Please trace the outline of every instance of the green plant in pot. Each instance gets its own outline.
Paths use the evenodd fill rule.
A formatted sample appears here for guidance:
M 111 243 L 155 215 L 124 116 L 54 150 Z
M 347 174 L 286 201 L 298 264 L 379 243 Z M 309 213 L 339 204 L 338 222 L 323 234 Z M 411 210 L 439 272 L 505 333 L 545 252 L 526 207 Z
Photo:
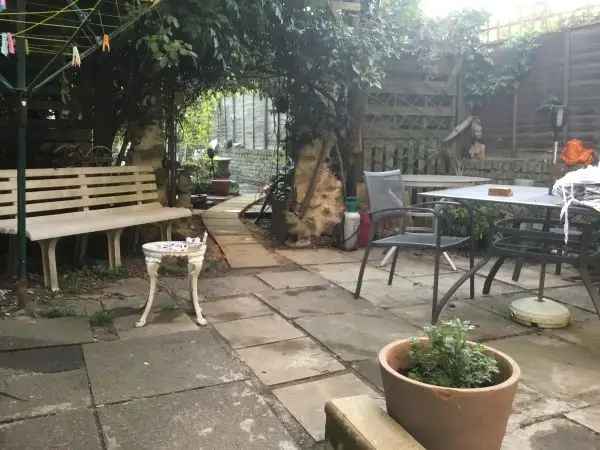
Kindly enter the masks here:
M 380 351 L 379 358 L 388 413 L 428 450 L 500 450 L 520 376 L 520 369 L 512 358 L 490 347 L 467 340 L 468 334 L 474 327 L 468 322 L 456 319 L 425 328 L 426 337 L 400 340 L 389 344 Z

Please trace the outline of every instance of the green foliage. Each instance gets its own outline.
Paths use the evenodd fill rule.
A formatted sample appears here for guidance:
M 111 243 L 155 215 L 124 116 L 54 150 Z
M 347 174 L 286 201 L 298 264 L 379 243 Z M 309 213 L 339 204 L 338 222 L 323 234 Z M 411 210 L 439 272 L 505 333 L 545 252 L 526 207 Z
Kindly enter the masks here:
M 99 311 L 90 316 L 89 322 L 91 326 L 98 327 L 105 327 L 110 326 L 113 322 L 112 314 L 108 311 Z
M 202 156 L 186 163 L 183 167 L 190 175 L 192 180 L 193 186 L 192 192 L 195 194 L 207 193 L 209 191 L 211 178 L 211 169 L 209 157 Z
M 39 316 L 46 318 L 73 317 L 77 315 L 73 307 L 67 306 L 69 307 L 53 307 L 47 310 L 39 312 Z
M 212 125 L 219 97 L 216 93 L 208 93 L 197 97 L 199 98 L 186 109 L 181 122 L 181 131 L 179 137 L 179 141 L 186 149 L 196 149 L 207 146 L 212 136 Z
M 482 41 L 480 31 L 489 20 L 489 16 L 486 12 L 475 10 L 464 10 L 455 12 L 444 18 L 427 20 L 424 24 L 422 37 L 416 41 L 415 53 L 419 56 L 421 63 L 433 79 L 440 75 L 439 67 L 447 61 L 454 65 L 454 76 L 460 72 L 464 74 L 464 94 L 466 103 L 475 111 L 495 95 L 514 91 L 529 71 L 533 62 L 534 51 L 539 45 L 537 37 L 530 34 L 511 39 L 495 46 L 489 45 Z
M 475 388 L 493 385 L 499 372 L 498 364 L 495 358 L 486 354 L 483 345 L 467 342 L 468 332 L 474 328 L 469 322 L 454 319 L 435 326 L 427 326 L 425 331 L 429 340 L 426 344 L 414 339 L 411 345 L 410 356 L 412 365 L 408 372 L 409 377 L 418 381 L 439 386 L 455 388 Z

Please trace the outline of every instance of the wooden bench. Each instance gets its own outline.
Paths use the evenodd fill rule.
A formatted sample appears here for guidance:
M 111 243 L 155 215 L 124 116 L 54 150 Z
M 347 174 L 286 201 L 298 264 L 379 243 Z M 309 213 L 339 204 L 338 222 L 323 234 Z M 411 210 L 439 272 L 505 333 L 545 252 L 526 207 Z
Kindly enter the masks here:
M 34 242 L 39 242 L 42 253 L 44 284 L 53 291 L 59 291 L 56 261 L 56 244 L 61 237 L 83 235 L 94 232 L 105 232 L 107 237 L 109 267 L 114 268 L 121 265 L 120 240 L 124 227 L 156 223 L 161 227 L 162 239 L 171 240 L 172 221 L 192 216 L 190 209 L 164 207 L 159 202 L 155 175 L 152 167 L 123 166 L 119 167 L 88 167 L 45 169 L 30 169 L 26 170 L 27 237 Z M 0 234 L 17 235 L 17 189 L 16 170 L 0 170 Z

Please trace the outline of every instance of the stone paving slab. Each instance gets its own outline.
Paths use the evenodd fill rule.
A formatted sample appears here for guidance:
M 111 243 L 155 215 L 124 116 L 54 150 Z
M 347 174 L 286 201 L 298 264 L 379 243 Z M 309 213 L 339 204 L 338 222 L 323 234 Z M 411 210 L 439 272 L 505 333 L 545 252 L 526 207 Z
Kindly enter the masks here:
M 592 430 L 600 435 L 600 405 L 596 405 L 590 407 L 573 411 L 565 415 L 568 417 L 568 418 L 583 425 Z
M 289 289 L 328 285 L 329 284 L 327 280 L 314 273 L 303 270 L 295 270 L 297 271 L 275 272 L 264 272 L 257 274 L 258 277 L 275 289 Z
M 404 251 L 399 254 L 395 270 L 396 274 L 404 277 L 431 276 L 432 278 L 434 271 L 434 261 L 431 255 L 427 254 L 417 253 L 410 251 Z M 454 273 L 450 267 L 442 263 L 440 266 L 440 273 Z M 391 267 L 391 263 L 384 268 L 388 272 Z M 381 258 L 373 263 L 378 266 L 381 260 Z
M 600 321 L 592 319 L 581 322 L 577 322 L 573 323 L 568 327 L 561 329 L 549 330 L 548 333 L 570 342 L 586 349 L 590 352 L 596 355 L 596 357 L 600 357 Z
M 117 295 L 125 297 L 132 296 L 148 295 L 149 285 L 149 281 L 142 278 L 127 278 L 125 279 L 117 280 L 101 290 L 102 293 L 108 295 Z
M 522 382 L 546 396 L 566 400 L 574 400 L 581 399 L 589 401 L 600 396 L 600 359 L 582 347 L 545 335 L 525 335 L 503 339 L 493 342 L 493 347 L 508 354 L 515 359 L 522 369 Z
M 470 321 L 475 328 L 470 333 L 470 338 L 477 340 L 487 340 L 500 338 L 533 332 L 532 329 L 518 324 L 497 314 L 488 311 L 484 309 L 475 307 L 464 301 L 456 301 L 447 304 L 440 317 L 441 321 L 457 318 Z M 417 327 L 422 328 L 431 323 L 431 304 L 427 304 L 400 308 L 396 308 L 389 310 Z
M 512 302 L 518 299 L 530 296 L 536 296 L 538 291 L 526 291 L 524 292 L 510 294 L 483 296 L 476 296 L 474 300 L 468 300 L 471 304 L 477 307 L 482 308 L 501 315 L 509 320 L 511 316 L 509 307 Z M 597 316 L 579 308 L 568 305 L 566 305 L 571 313 L 571 321 L 576 323 L 595 319 Z
M 12 350 L 42 347 L 46 347 L 84 343 L 93 341 L 93 337 L 91 331 L 88 318 L 84 317 L 64 317 L 66 318 L 46 319 L 33 319 L 29 318 L 0 320 L 0 350 Z
M 356 257 L 343 251 L 329 248 L 318 248 L 316 249 L 301 249 L 277 250 L 276 253 L 285 257 L 300 265 L 315 265 L 337 263 L 352 262 L 356 262 Z
M 110 449 L 145 450 L 163 449 L 175 450 L 216 449 L 273 450 L 296 450 L 297 447 L 285 429 L 253 387 L 243 382 L 239 382 L 226 385 L 167 395 L 155 398 L 138 400 L 99 409 L 100 419 L 104 435 Z
M 241 275 L 239 276 L 231 276 L 208 278 L 200 278 L 198 282 L 198 290 L 199 294 L 208 298 L 214 298 L 232 296 L 246 295 L 252 293 L 267 291 L 272 289 L 256 277 Z M 183 287 L 188 297 L 187 290 L 187 283 L 184 279 Z
M 315 287 L 317 288 L 279 291 L 257 294 L 260 298 L 287 318 L 295 318 L 315 315 L 370 311 L 374 311 L 372 305 L 362 299 L 356 299 L 347 291 L 338 287 Z
M 84 354 L 93 393 L 97 403 L 101 404 L 166 393 L 214 385 L 242 379 L 246 377 L 245 370 L 234 357 L 220 345 L 208 329 L 197 331 L 116 342 L 97 343 L 84 346 Z
M 43 374 L 34 374 L 4 377 L 0 382 L 0 391 L 8 396 L 0 395 L 0 421 L 4 421 L 49 414 L 90 406 L 91 400 L 87 379 L 84 369 L 66 372 Z
M 507 433 L 511 433 L 521 428 L 551 417 L 555 417 L 575 410 L 579 408 L 587 406 L 587 402 L 580 400 L 566 401 L 543 395 L 523 383 L 519 383 L 516 395 L 513 404 L 513 409 L 507 425 Z
M 383 391 L 383 385 L 379 363 L 377 359 L 365 359 L 367 360 L 356 361 L 352 362 L 351 366 L 355 370 L 364 378 L 380 390 Z
M 444 274 L 439 276 L 439 294 L 440 298 L 445 294 L 462 275 L 462 272 L 458 273 Z M 523 288 L 505 283 L 495 279 L 492 285 L 491 290 L 489 295 L 494 295 L 511 293 L 516 292 L 522 292 Z M 460 299 L 466 299 L 470 297 L 470 293 L 469 280 L 466 280 L 461 286 L 454 295 L 453 298 Z M 482 276 L 476 276 L 474 293 L 476 298 L 484 298 L 487 296 L 482 293 L 485 280 Z M 416 277 L 410 279 L 413 281 L 428 287 L 432 290 L 434 282 L 433 276 L 428 276 L 424 277 Z
M 279 265 L 279 260 L 276 258 L 274 253 L 270 252 L 261 244 L 229 244 L 221 247 L 227 261 L 232 269 L 259 267 L 271 267 Z
M 353 263 L 323 264 L 307 266 L 310 270 L 318 274 L 322 277 L 332 282 L 339 284 L 349 283 L 355 285 L 357 281 L 360 267 L 360 263 L 353 262 Z M 387 280 L 389 272 L 367 265 L 363 278 L 364 282 L 371 280 Z
M 4 450 L 46 450 L 50 449 L 63 450 L 103 450 L 93 411 L 83 409 L 16 422 L 0 425 L 0 447 Z
M 563 418 L 555 418 L 539 422 L 515 431 L 507 435 L 503 442 L 502 450 L 564 450 L 568 449 L 579 450 L 597 450 L 600 446 L 600 435 L 582 426 Z
M 41 349 L 34 349 L 6 352 L 0 352 L 0 379 L 13 375 L 19 375 L 35 373 L 54 373 L 79 369 L 83 367 L 83 356 L 80 346 L 66 346 L 64 347 L 53 347 Z
M 203 312 L 210 323 L 218 323 L 272 314 L 272 310 L 259 300 L 252 296 L 242 296 L 238 297 L 202 303 Z
M 519 286 L 525 289 L 536 289 L 539 285 L 540 265 L 527 265 L 523 267 L 518 281 L 513 281 L 512 279 L 514 268 L 514 262 L 510 261 L 506 261 L 496 275 L 495 280 Z M 565 286 L 574 284 L 566 277 L 558 276 L 554 275 L 555 265 L 548 265 L 546 268 L 545 286 L 548 288 L 560 286 Z M 478 272 L 479 275 L 486 276 L 496 260 L 494 259 L 488 263 Z
M 234 348 L 241 348 L 292 339 L 305 336 L 302 332 L 286 321 L 278 315 L 270 315 L 227 322 L 218 323 L 214 325 L 217 330 L 229 343 Z
M 377 398 L 381 396 L 352 374 L 344 374 L 273 390 L 276 396 L 316 441 L 324 440 L 325 424 L 325 418 L 324 407 L 326 402 L 332 399 L 360 395 L 367 395 L 373 398 Z
M 238 350 L 238 353 L 242 359 L 256 374 L 261 381 L 267 385 L 272 385 L 330 373 L 346 369 L 314 341 L 306 337 Z
M 113 320 L 114 326 L 120 338 L 123 340 L 165 335 L 197 330 L 198 327 L 187 314 L 178 310 L 164 310 L 151 313 L 148 317 L 146 327 L 136 328 L 135 324 L 140 318 L 142 314 L 135 314 L 118 317 Z
M 106 297 L 101 300 L 105 310 L 122 310 L 126 312 L 141 311 L 144 307 L 148 298 L 148 292 L 144 293 L 146 294 L 141 295 L 122 297 L 114 295 Z M 159 310 L 165 308 L 171 308 L 176 306 L 176 302 L 167 292 L 159 291 L 155 296 L 153 304 L 153 310 Z M 149 290 L 149 284 L 146 288 L 147 291 Z
M 559 301 L 568 305 L 575 306 L 586 310 L 592 313 L 596 314 L 596 310 L 590 297 L 586 289 L 583 285 L 575 285 L 573 286 L 559 288 L 545 289 L 544 293 L 546 297 Z
M 387 285 L 387 280 L 371 280 L 363 282 L 361 290 L 360 296 L 376 306 L 384 308 L 391 308 L 405 306 L 424 304 L 431 304 L 432 300 L 432 288 L 416 282 L 411 279 L 407 279 L 396 276 L 391 286 Z M 340 285 L 351 292 L 355 292 L 357 281 L 348 283 L 344 283 Z
M 422 331 L 390 313 L 385 315 L 378 313 L 353 313 L 347 314 L 320 316 L 311 316 L 298 319 L 294 321 L 316 339 L 344 360 L 349 361 L 372 358 L 387 344 L 395 340 L 421 335 Z

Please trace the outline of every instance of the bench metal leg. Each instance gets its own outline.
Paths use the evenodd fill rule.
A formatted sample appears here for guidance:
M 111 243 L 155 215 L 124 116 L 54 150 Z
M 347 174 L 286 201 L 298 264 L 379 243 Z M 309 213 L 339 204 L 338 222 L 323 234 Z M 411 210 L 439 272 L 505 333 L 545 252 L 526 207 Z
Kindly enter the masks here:
M 172 239 L 172 226 L 173 226 L 172 222 L 163 222 L 165 223 L 160 223 L 159 225 L 161 232 L 161 240 L 166 241 L 171 241 Z
M 46 288 L 50 288 L 52 292 L 56 292 L 60 290 L 58 280 L 56 257 L 56 247 L 58 242 L 58 238 L 40 241 L 39 242 L 41 249 L 43 270 L 44 284 Z
M 121 259 L 120 246 L 120 239 L 124 229 L 120 229 L 116 230 L 111 230 L 106 232 L 107 237 L 108 251 L 109 268 L 114 269 L 122 265 Z

